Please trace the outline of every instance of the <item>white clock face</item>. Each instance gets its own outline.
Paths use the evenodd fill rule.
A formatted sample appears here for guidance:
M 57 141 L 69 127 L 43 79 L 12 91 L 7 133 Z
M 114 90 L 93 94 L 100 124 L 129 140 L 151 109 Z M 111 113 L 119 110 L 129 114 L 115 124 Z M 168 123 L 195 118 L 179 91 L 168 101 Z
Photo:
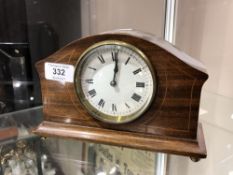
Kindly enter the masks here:
M 145 111 L 152 101 L 155 89 L 155 81 L 152 68 L 151 68 L 150 64 L 143 53 L 136 48 L 125 43 L 114 41 L 109 41 L 96 44 L 95 46 L 88 49 L 80 59 L 77 65 L 75 77 L 76 88 L 79 98 L 89 112 L 96 118 L 109 123 L 125 123 L 133 120 L 140 116 Z

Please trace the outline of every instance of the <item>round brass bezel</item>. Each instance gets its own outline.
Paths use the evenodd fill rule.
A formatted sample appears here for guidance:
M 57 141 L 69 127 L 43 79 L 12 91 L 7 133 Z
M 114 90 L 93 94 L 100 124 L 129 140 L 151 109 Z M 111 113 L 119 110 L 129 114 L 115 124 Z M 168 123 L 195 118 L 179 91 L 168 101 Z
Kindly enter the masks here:
M 154 98 L 156 91 L 156 79 L 154 71 L 152 66 L 150 62 L 144 53 L 136 47 L 128 43 L 116 40 L 108 40 L 100 42 L 99 42 L 87 48 L 81 55 L 78 59 L 78 60 L 75 67 L 74 80 L 74 84 L 77 96 L 82 105 L 83 105 L 89 114 L 95 118 L 103 122 L 114 124 L 121 124 L 130 122 L 138 118 L 139 117 L 148 109 L 152 102 Z M 81 85 L 81 74 L 85 57 L 90 51 L 104 45 L 116 45 L 126 47 L 135 52 L 142 58 L 149 68 L 153 81 L 153 90 L 152 95 L 143 106 L 139 110 L 134 113 L 130 115 L 122 116 L 114 116 L 108 115 L 99 111 L 98 109 L 92 106 L 86 98 Z

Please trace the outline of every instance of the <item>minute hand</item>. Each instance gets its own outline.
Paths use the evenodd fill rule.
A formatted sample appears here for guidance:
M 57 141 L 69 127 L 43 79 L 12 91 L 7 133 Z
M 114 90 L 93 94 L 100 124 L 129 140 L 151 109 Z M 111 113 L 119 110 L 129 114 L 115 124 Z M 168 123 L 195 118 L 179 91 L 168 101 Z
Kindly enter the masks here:
M 113 59 L 115 62 L 114 72 L 113 79 L 110 83 L 111 86 L 116 86 L 117 82 L 116 84 L 116 74 L 118 71 L 118 54 L 116 51 L 113 55 Z

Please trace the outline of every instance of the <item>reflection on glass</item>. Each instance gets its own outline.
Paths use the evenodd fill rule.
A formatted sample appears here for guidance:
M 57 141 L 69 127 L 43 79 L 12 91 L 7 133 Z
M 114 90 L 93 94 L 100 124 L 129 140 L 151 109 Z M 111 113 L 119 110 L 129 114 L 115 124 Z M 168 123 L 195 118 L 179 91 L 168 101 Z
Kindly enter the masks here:
M 53 0 L 37 0 L 33 1 L 23 0 L 14 1 L 2 0 L 0 3 L 0 23 L 2 24 L 0 27 L 0 103 L 5 105 L 4 113 L 23 109 L 41 105 L 41 97 L 39 79 L 35 67 L 36 62 L 46 57 L 73 40 L 78 39 L 81 35 L 80 2 L 79 0 L 69 0 L 65 1 L 61 0 L 57 0 L 55 6 Z M 3 113 L 3 111 L 0 107 L 0 112 Z
M 48 138 L 43 141 L 45 148 L 49 151 L 48 158 L 56 162 L 60 168 L 60 170 L 66 174 L 74 174 L 87 175 L 145 175 L 164 175 L 166 164 L 163 158 L 163 154 L 160 154 L 152 152 L 132 149 L 121 147 L 98 144 L 85 143 L 73 140 L 69 140 L 54 138 Z

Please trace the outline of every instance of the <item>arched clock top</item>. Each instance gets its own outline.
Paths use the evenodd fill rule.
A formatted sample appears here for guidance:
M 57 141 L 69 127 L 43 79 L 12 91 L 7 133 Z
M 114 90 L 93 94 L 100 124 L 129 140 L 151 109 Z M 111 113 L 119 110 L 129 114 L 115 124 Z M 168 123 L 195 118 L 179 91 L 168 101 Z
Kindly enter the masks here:
M 200 158 L 206 157 L 206 152 L 203 134 L 201 125 L 198 121 L 198 114 L 199 110 L 201 89 L 208 76 L 203 65 L 199 62 L 166 42 L 159 39 L 151 35 L 136 31 L 126 30 L 118 30 L 87 37 L 74 41 L 50 56 L 38 62 L 36 66 L 40 77 L 43 101 L 44 120 L 35 132 L 40 135 L 59 136 L 109 144 L 177 154 Z M 69 69 L 74 79 L 54 79 L 45 72 L 55 66 L 63 65 L 65 70 Z

